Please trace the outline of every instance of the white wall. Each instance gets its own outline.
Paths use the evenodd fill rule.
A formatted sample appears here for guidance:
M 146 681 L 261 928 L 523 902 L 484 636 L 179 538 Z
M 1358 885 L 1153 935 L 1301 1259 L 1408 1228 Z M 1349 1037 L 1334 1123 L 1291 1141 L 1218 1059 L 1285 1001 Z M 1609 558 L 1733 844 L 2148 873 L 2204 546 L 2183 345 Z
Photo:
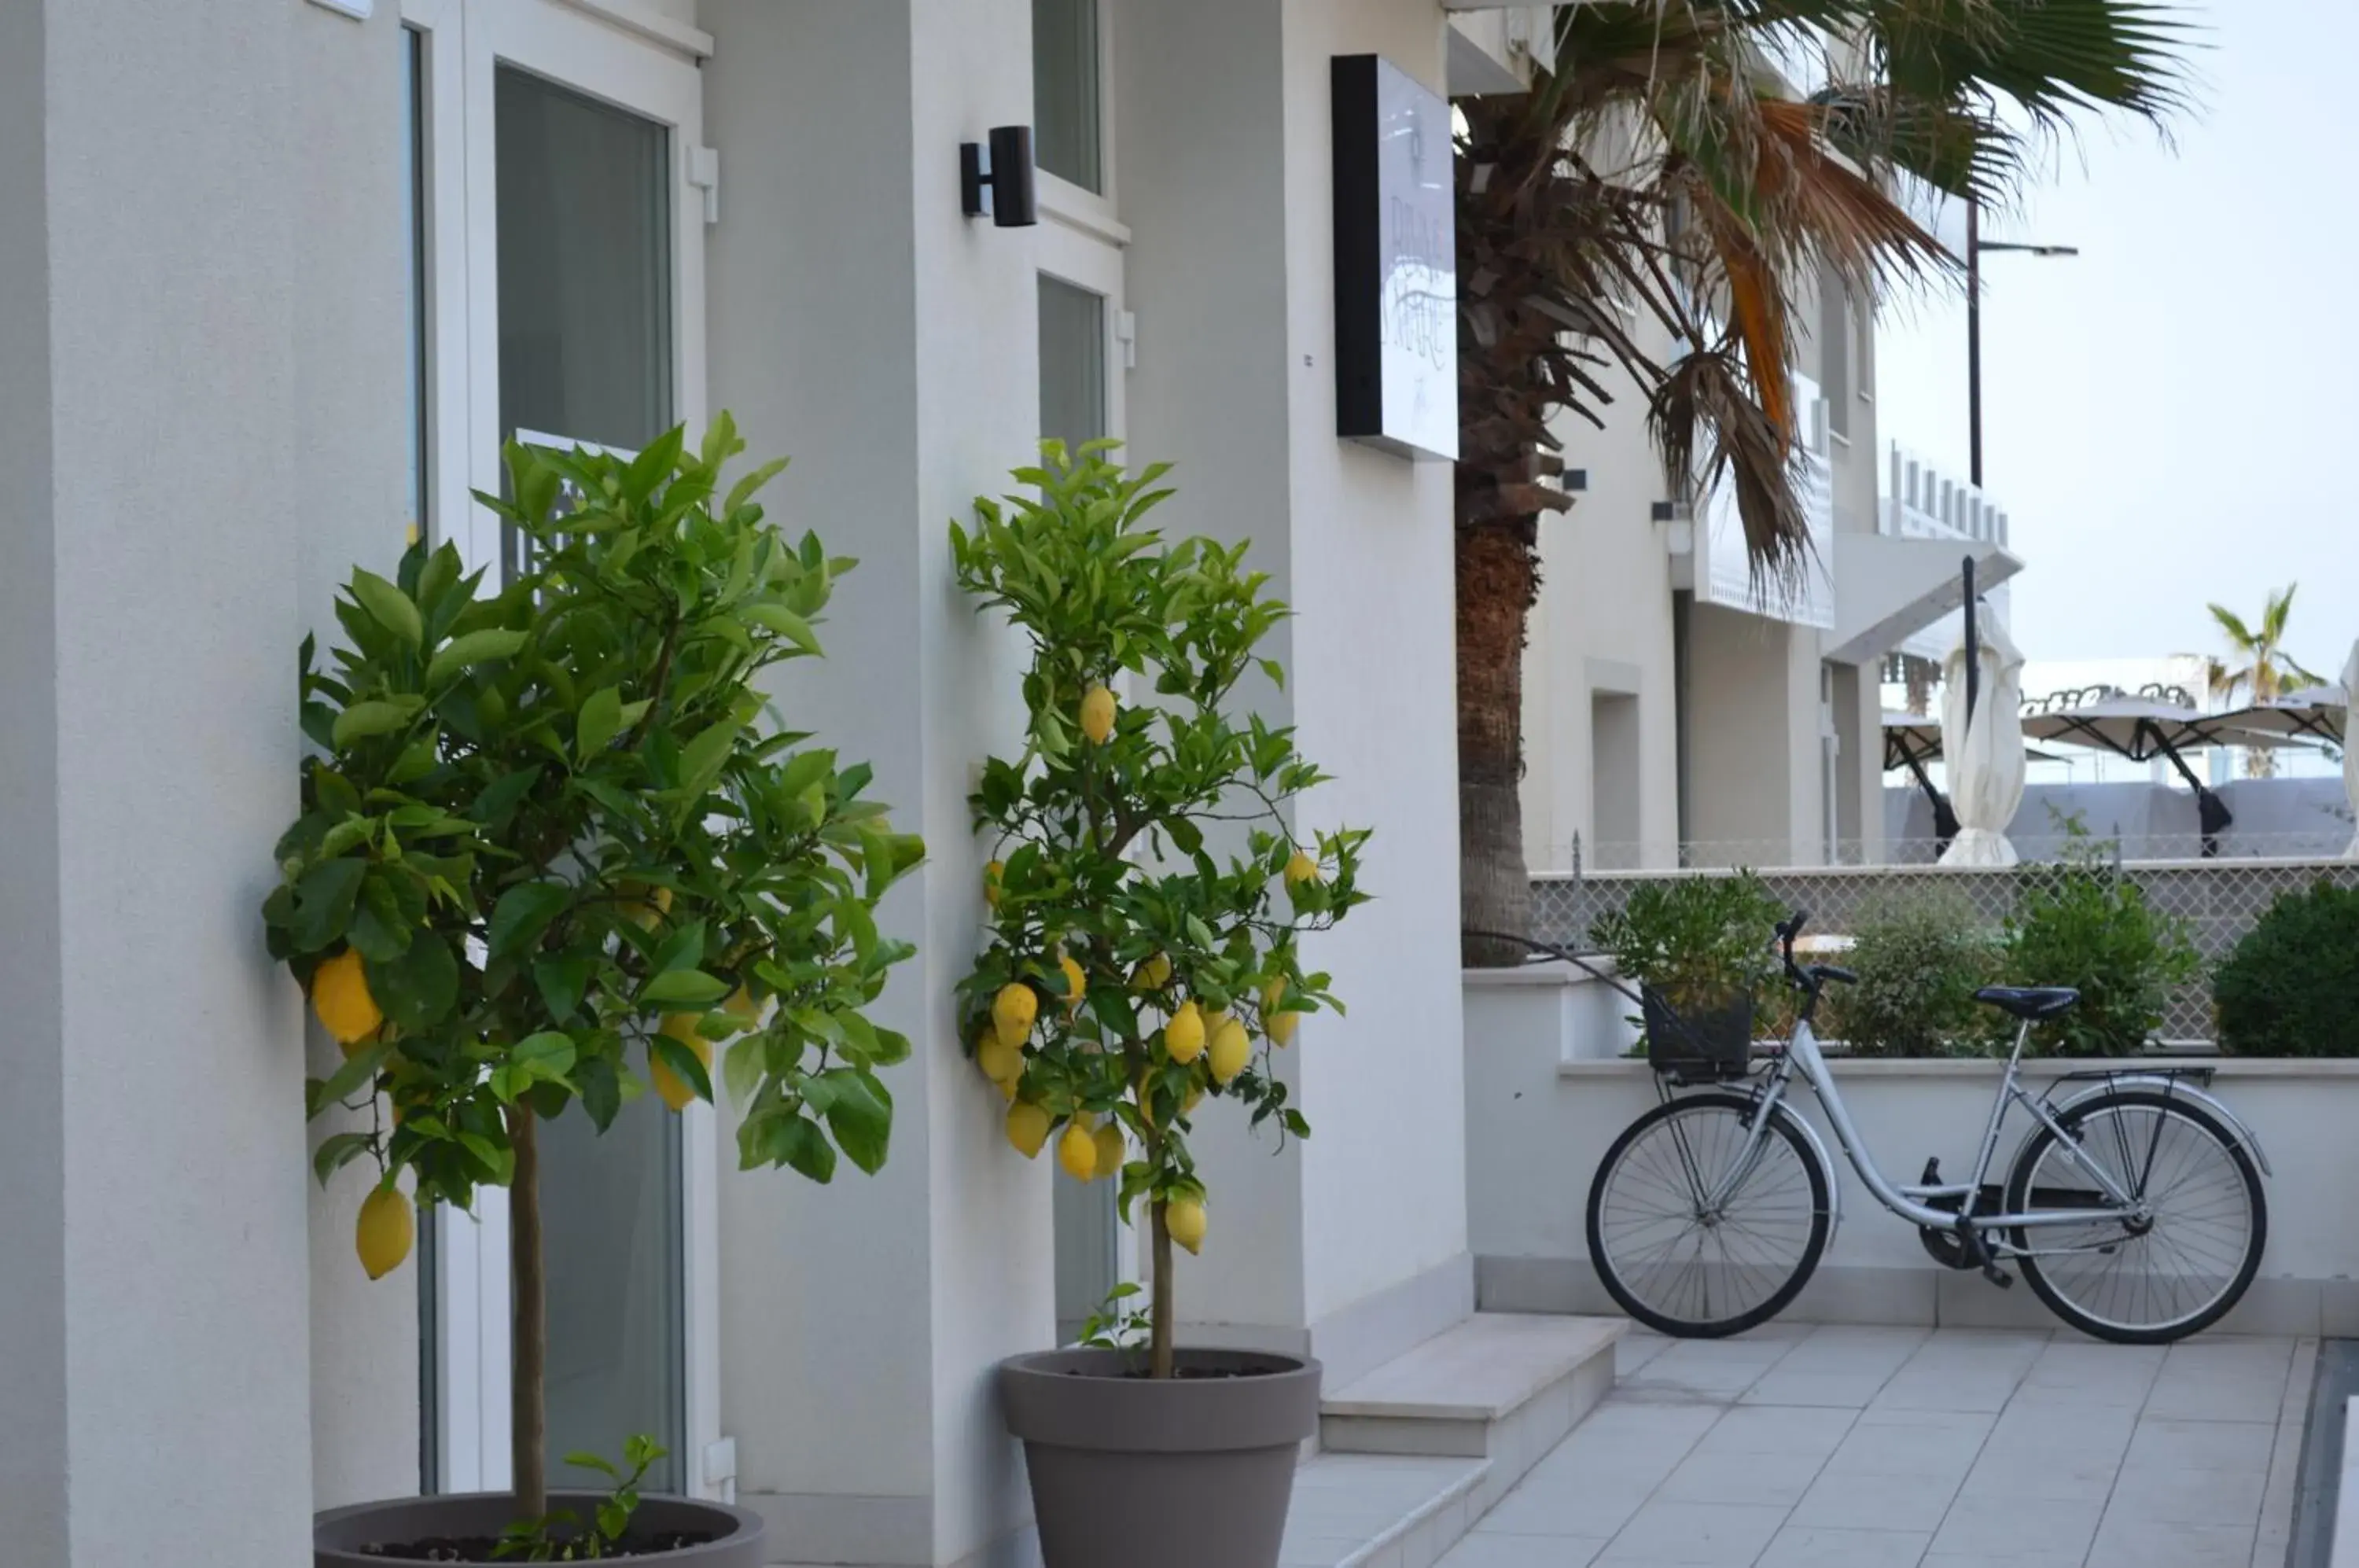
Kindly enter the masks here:
M 307 614 L 306 531 L 399 529 L 397 421 L 311 445 L 341 413 L 367 418 L 378 378 L 397 364 L 398 320 L 331 320 L 397 298 L 398 234 L 315 226 L 303 202 L 344 180 L 393 203 L 390 126 L 378 118 L 320 136 L 306 106 L 366 77 L 389 34 L 298 6 L 242 17 L 150 0 L 12 6 L 0 25 L 0 180 L 11 216 L 0 243 L 0 593 L 7 644 L 0 830 L 8 893 L 0 964 L 11 1093 L 0 1106 L 0 1247 L 9 1419 L 0 1432 L 0 1505 L 12 1563 L 108 1564 L 185 1557 L 193 1540 L 219 1560 L 290 1566 L 307 1558 L 312 1494 L 310 1289 L 299 996 L 263 953 L 256 908 L 273 880 L 271 847 L 296 808 L 292 655 Z M 342 1359 L 322 1423 L 345 1421 L 339 1397 L 371 1388 L 398 1405 L 397 1383 Z M 375 1484 L 369 1437 L 336 1484 Z M 335 299 L 312 299 L 321 276 L 339 277 Z M 388 1348 L 414 1368 L 414 1339 Z
M 1470 1231 L 1486 1309 L 1612 1312 L 1587 1263 L 1583 1210 L 1596 1167 L 1614 1137 L 1657 1101 L 1645 1063 L 1613 1060 L 1630 1037 L 1620 999 L 1597 984 L 1549 984 L 1539 975 L 1467 979 L 1467 1071 Z M 2359 1104 L 2359 1062 L 2223 1060 L 2214 1090 L 2252 1129 L 2275 1169 L 2264 1184 L 2270 1209 L 2268 1244 L 2256 1287 L 2223 1326 L 2229 1332 L 2348 1334 L 2359 1331 L 2359 1236 L 2346 1222 L 2348 1125 Z M 1818 1274 L 1788 1314 L 1799 1321 L 2052 1324 L 2026 1288 L 2002 1293 L 1977 1274 L 1940 1269 L 1923 1251 L 1913 1228 L 1878 1207 L 1847 1165 L 1841 1166 L 1841 1220 Z M 1997 1083 L 1997 1062 L 1877 1061 L 1837 1063 L 1837 1079 L 1855 1124 L 1892 1179 L 1914 1181 L 1931 1155 L 1951 1180 L 1966 1180 Z M 2001 1137 L 1998 1181 L 2029 1124 L 2017 1112 Z M 1843 1156 L 1806 1089 L 1796 1103 L 1817 1125 L 1838 1162 Z M 2042 1076 L 2076 1063 L 2033 1064 Z
M 1037 422 L 1034 235 L 962 218 L 955 180 L 958 142 L 1030 117 L 1027 10 L 1016 0 L 909 0 L 857 5 L 708 0 L 700 16 L 718 45 L 707 70 L 707 136 L 725 157 L 724 222 L 709 234 L 712 407 L 734 410 L 756 456 L 796 455 L 769 493 L 773 517 L 791 532 L 816 527 L 832 550 L 859 557 L 821 629 L 831 658 L 784 682 L 782 703 L 796 724 L 877 769 L 874 794 L 929 841 L 929 866 L 887 899 L 885 928 L 919 942 L 920 955 L 898 970 L 876 1015 L 917 1041 L 916 1059 L 887 1074 L 897 1115 L 892 1158 L 875 1179 L 847 1170 L 822 1191 L 784 1173 L 725 1177 L 722 1229 L 724 1428 L 739 1438 L 740 1495 L 810 1557 L 880 1563 L 956 1563 L 1006 1538 L 1028 1514 L 1018 1462 L 991 1399 L 990 1369 L 1001 1356 L 1048 1344 L 1052 1320 L 1048 1171 L 1006 1149 L 999 1096 L 967 1066 L 954 1036 L 951 990 L 977 946 L 980 869 L 963 798 L 983 755 L 1013 750 L 1021 729 L 1012 650 L 954 590 L 946 525 L 1033 453 Z

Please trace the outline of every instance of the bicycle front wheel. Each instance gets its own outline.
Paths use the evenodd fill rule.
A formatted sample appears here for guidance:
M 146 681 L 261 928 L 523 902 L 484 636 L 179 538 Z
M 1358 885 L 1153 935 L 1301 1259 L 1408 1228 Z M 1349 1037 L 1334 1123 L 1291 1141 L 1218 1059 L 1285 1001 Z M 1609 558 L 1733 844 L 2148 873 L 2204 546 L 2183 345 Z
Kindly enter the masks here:
M 1787 1109 L 1779 1105 L 1755 1138 L 1756 1105 L 1739 1094 L 1706 1094 L 1674 1099 L 1634 1121 L 1609 1149 L 1593 1181 L 1585 1218 L 1590 1256 L 1606 1290 L 1628 1315 L 1660 1333 L 1684 1337 L 1719 1337 L 1741 1333 L 1776 1316 L 1800 1292 L 1822 1254 L 1830 1228 L 1829 1177 Z
M 2062 1208 L 2118 1209 L 2120 1217 L 2085 1224 L 2017 1228 L 2011 1233 L 2027 1280 L 2050 1311 L 2093 1337 L 2130 1344 L 2165 1344 L 2207 1328 L 2234 1306 L 2256 1273 L 2267 1241 L 2267 1211 L 2258 1175 L 2242 1145 L 2212 1116 L 2183 1100 L 2151 1090 L 2119 1090 L 2094 1097 L 2060 1116 L 2071 1148 L 2043 1125 L 2027 1141 L 2010 1175 L 2006 1205 L 2014 1213 Z M 2102 1190 L 2091 1164 L 2132 1201 L 2125 1207 Z

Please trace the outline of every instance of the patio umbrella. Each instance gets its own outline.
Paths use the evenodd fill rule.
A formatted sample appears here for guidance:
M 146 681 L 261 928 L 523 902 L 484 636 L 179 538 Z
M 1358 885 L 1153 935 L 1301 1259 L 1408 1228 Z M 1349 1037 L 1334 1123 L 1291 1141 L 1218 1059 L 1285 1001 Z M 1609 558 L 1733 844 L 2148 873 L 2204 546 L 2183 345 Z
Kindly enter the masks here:
M 2019 718 L 2022 657 L 1995 616 L 1980 628 L 1978 701 L 1968 714 L 1965 673 L 1968 652 L 1962 638 L 1944 661 L 1942 747 L 1949 763 L 1952 801 L 1960 825 L 1959 833 L 1940 856 L 1940 865 L 2002 866 L 2016 865 L 2017 856 L 2005 832 L 2021 803 L 2025 783 L 2025 734 Z
M 2217 838 L 2234 820 L 2225 802 L 2197 776 L 2183 752 L 2212 746 L 2270 746 L 2302 743 L 2257 728 L 2236 726 L 2237 714 L 2210 714 L 2172 698 L 2185 693 L 2149 686 L 2136 696 L 2100 687 L 2059 693 L 2026 705 L 2022 724 L 2027 736 L 2105 749 L 2136 763 L 2166 758 L 2195 794 L 2204 856 L 2217 854 Z

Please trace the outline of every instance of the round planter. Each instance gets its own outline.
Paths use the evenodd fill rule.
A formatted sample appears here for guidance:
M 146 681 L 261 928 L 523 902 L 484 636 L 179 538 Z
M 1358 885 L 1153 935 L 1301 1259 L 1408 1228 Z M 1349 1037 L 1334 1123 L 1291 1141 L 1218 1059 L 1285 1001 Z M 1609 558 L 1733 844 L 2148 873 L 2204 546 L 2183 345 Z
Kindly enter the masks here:
M 1024 1443 L 1045 1568 L 1276 1568 L 1301 1444 L 1318 1431 L 1321 1367 L 1315 1360 L 1250 1352 L 1180 1350 L 1180 1372 L 1245 1375 L 1182 1377 L 1162 1381 L 1122 1375 L 1139 1364 L 1136 1356 L 1115 1351 L 1071 1350 L 1022 1356 L 1000 1364 L 1000 1387 L 1008 1429 Z
M 320 1513 L 315 1519 L 315 1568 L 384 1568 L 405 1560 L 364 1553 L 361 1548 L 384 1543 L 404 1543 L 441 1537 L 496 1536 L 514 1518 L 513 1496 L 503 1493 L 472 1493 L 404 1498 L 362 1504 Z M 645 1496 L 633 1519 L 634 1531 L 682 1530 L 711 1534 L 714 1539 L 703 1544 L 655 1554 L 610 1560 L 621 1564 L 645 1564 L 666 1568 L 764 1568 L 763 1520 L 756 1514 L 734 1506 L 669 1496 Z M 549 1506 L 587 1518 L 604 1494 L 587 1491 L 551 1491 Z

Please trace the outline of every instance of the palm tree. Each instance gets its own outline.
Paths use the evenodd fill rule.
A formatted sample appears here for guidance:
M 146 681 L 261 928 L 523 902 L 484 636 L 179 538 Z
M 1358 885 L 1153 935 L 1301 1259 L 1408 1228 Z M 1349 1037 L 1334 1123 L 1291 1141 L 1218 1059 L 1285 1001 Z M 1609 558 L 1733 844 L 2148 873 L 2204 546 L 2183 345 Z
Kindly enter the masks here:
M 1523 95 L 1466 99 L 1457 162 L 1461 436 L 1455 515 L 1463 930 L 1519 932 L 1528 929 L 1529 888 L 1521 839 L 1521 665 L 1528 614 L 1538 595 L 1538 520 L 1571 506 L 1551 421 L 1566 411 L 1603 427 L 1614 384 L 1634 386 L 1675 495 L 1692 495 L 1724 481 L 1733 492 L 1756 578 L 1788 584 L 1803 568 L 1807 537 L 1794 479 L 1793 312 L 1823 267 L 1858 294 L 1954 275 L 1954 263 L 1889 194 L 1903 171 L 1952 195 L 1997 205 L 2023 184 L 2042 142 L 2085 109 L 2119 109 L 2158 123 L 2180 103 L 2174 47 L 2184 29 L 2163 7 L 2127 0 L 1587 0 L 1557 9 L 1554 64 Z M 1813 61 L 1825 88 L 1797 100 L 1770 61 Z M 1468 964 L 1515 962 L 1520 952 L 1473 936 L 1462 939 Z
M 2224 706 L 2243 691 L 2256 703 L 2270 702 L 2300 687 L 2321 683 L 2321 679 L 2292 659 L 2282 648 L 2287 624 L 2298 583 L 2289 583 L 2283 591 L 2267 593 L 2258 624 L 2252 626 L 2220 603 L 2206 605 L 2229 648 L 2231 659 L 2245 660 L 2241 669 L 2213 657 L 2205 659 L 2212 696 Z M 2245 774 L 2253 778 L 2274 777 L 2276 770 L 2275 752 L 2260 746 L 2245 748 Z

